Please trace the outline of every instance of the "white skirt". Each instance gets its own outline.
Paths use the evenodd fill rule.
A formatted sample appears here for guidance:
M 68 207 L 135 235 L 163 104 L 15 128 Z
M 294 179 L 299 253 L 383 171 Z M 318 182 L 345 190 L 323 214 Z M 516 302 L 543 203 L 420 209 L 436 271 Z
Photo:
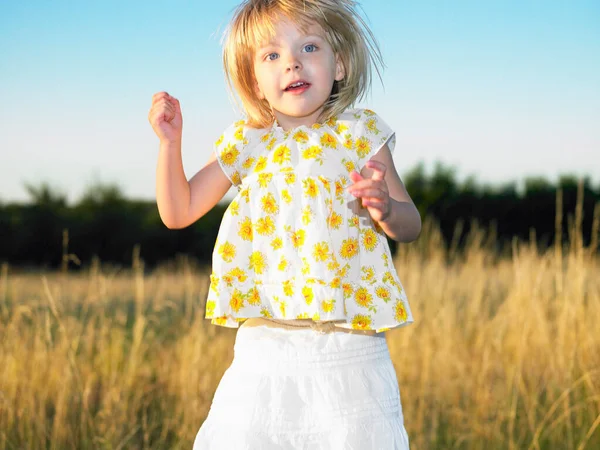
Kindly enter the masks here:
M 235 342 L 233 362 L 224 374 L 215 393 L 209 413 L 196 436 L 193 450 L 409 450 L 409 439 L 404 427 L 400 395 L 396 373 L 391 360 L 384 333 L 374 335 L 354 334 L 338 331 L 322 333 L 310 328 L 288 329 L 262 325 L 246 327 L 242 325 L 238 330 Z

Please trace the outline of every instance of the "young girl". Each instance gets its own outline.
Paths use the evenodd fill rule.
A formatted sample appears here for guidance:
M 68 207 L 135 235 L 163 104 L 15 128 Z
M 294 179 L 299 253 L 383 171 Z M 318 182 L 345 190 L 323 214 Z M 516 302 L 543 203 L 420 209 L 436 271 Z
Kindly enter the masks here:
M 224 61 L 226 77 L 242 101 L 247 118 L 230 126 L 216 142 L 214 155 L 188 183 L 181 162 L 182 117 L 178 100 L 164 92 L 154 95 L 149 119 L 160 140 L 157 180 L 157 201 L 161 218 L 169 228 L 185 228 L 208 212 L 233 185 L 239 190 L 224 215 L 215 245 L 206 316 L 215 325 L 237 328 L 233 362 L 220 381 L 209 412 L 196 437 L 194 450 L 339 449 L 382 450 L 409 449 L 397 379 L 383 332 L 412 322 L 412 314 L 394 267 L 386 236 L 403 243 L 415 240 L 420 232 L 421 220 L 395 169 L 391 154 L 395 143 L 394 131 L 372 110 L 348 109 L 369 89 L 372 64 L 381 60 L 379 50 L 352 0 L 245 0 L 236 11 L 225 41 Z

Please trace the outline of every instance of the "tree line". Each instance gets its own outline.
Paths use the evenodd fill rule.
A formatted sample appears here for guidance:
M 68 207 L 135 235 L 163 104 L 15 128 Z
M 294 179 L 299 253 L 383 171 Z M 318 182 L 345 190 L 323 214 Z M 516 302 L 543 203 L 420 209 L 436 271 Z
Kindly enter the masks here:
M 120 265 L 130 265 L 135 247 L 148 268 L 181 255 L 187 255 L 201 263 L 209 263 L 222 216 L 228 203 L 221 203 L 190 227 L 180 230 L 168 230 L 161 221 L 155 201 L 127 199 L 117 186 L 97 184 L 89 188 L 79 201 L 70 206 L 65 195 L 43 183 L 37 186 L 25 185 L 31 200 L 27 203 L 0 203 L 0 262 L 8 262 L 11 266 L 57 268 L 65 264 L 64 255 L 70 255 L 70 266 L 86 266 L 93 258 Z M 474 222 L 481 227 L 493 227 L 499 250 L 515 238 L 528 240 L 533 229 L 539 247 L 551 246 L 555 240 L 557 202 L 564 221 L 562 240 L 568 240 L 568 225 L 573 223 L 578 205 L 583 244 L 588 246 L 597 230 L 593 225 L 594 217 L 600 219 L 600 185 L 593 186 L 589 177 L 581 179 L 566 174 L 553 183 L 541 177 L 529 177 L 519 186 L 514 182 L 498 186 L 479 184 L 473 176 L 459 182 L 455 168 L 437 162 L 432 173 L 427 173 L 423 164 L 419 164 L 402 177 L 407 189 L 423 217 L 435 220 L 439 225 L 447 245 L 456 238 L 457 224 L 462 224 L 458 238 L 459 247 Z M 390 241 L 393 252 L 397 244 Z

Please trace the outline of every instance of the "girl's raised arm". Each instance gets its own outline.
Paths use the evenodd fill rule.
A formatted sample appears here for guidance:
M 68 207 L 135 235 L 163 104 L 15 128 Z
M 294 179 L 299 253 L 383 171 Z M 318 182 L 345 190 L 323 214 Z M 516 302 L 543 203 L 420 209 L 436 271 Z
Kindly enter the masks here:
M 218 164 L 214 152 L 204 167 L 188 181 L 185 176 L 181 155 L 182 117 L 179 101 L 165 92 L 160 92 L 153 96 L 152 106 L 148 117 L 151 124 L 160 141 L 156 178 L 156 187 L 157 203 L 161 219 L 168 228 L 174 229 L 185 228 L 200 218 L 216 205 L 231 187 L 231 183 Z

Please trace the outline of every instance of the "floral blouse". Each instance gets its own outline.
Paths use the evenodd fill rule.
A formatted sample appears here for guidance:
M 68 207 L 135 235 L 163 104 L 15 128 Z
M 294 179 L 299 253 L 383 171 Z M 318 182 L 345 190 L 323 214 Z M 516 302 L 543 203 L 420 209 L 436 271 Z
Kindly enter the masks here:
M 348 110 L 324 123 L 298 127 L 286 132 L 276 124 L 266 129 L 249 128 L 242 120 L 228 127 L 214 146 L 218 162 L 238 192 L 224 214 L 215 244 L 206 313 L 212 324 L 235 328 L 248 318 L 257 317 L 280 319 L 311 319 L 315 321 L 334 321 L 337 327 L 383 331 L 413 322 L 407 298 L 394 267 L 386 235 L 361 204 L 346 188 L 352 183 L 348 173 L 361 170 L 367 161 L 385 144 L 393 151 L 395 144 L 395 133 L 373 112 L 366 109 Z

